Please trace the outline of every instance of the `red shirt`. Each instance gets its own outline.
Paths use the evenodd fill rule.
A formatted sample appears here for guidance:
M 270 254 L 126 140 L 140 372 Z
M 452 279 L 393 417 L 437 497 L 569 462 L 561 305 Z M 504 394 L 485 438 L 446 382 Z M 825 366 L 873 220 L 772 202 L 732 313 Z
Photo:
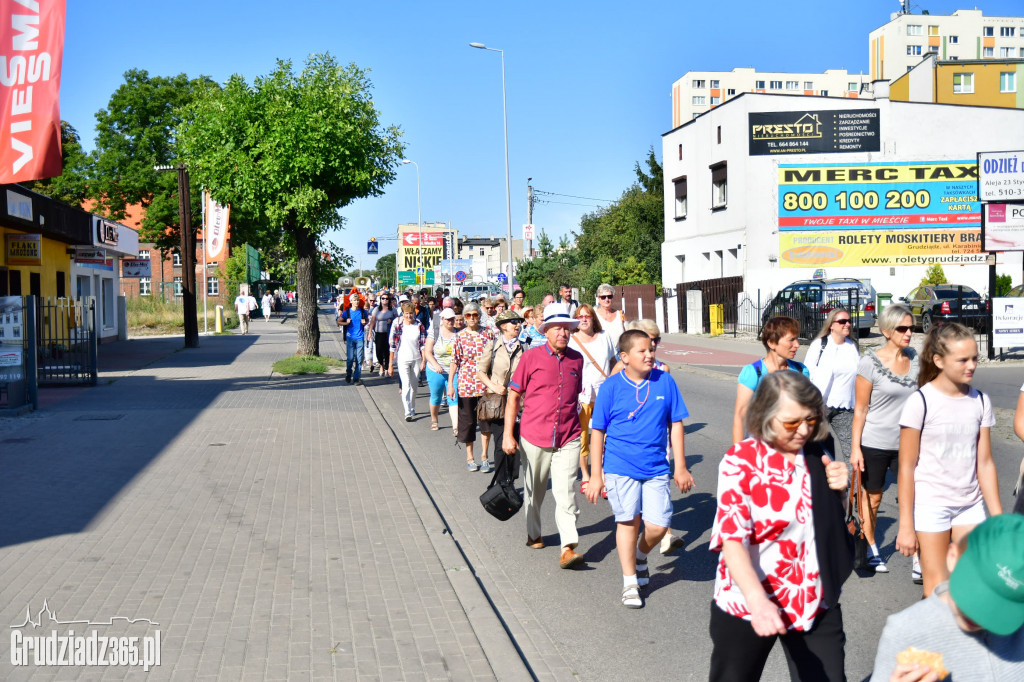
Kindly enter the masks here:
M 560 448 L 580 436 L 581 428 L 578 413 L 578 397 L 582 389 L 583 355 L 568 347 L 560 357 L 548 343 L 531 349 L 524 353 L 509 383 L 509 388 L 524 396 L 520 427 L 520 436 L 539 448 Z

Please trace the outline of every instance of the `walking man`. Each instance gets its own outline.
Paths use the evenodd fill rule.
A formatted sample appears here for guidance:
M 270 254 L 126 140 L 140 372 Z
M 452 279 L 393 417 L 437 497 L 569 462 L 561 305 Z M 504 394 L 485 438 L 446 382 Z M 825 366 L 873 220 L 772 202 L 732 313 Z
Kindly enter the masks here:
M 248 333 L 249 324 L 251 312 L 258 307 L 257 301 L 249 292 L 247 288 L 243 288 L 234 301 L 234 305 L 239 318 L 240 325 L 243 335 Z
M 579 512 L 573 489 L 579 462 L 581 428 L 577 412 L 578 397 L 582 389 L 583 355 L 568 346 L 571 331 L 579 324 L 562 304 L 553 303 L 546 306 L 538 329 L 546 338 L 546 344 L 525 352 L 510 380 L 504 427 L 503 451 L 510 456 L 515 454 L 518 446 L 514 431 L 521 404 L 524 409 L 519 422 L 525 464 L 524 505 L 529 547 L 538 549 L 544 546 L 541 528 L 540 509 L 550 480 L 555 503 L 555 518 L 560 540 L 560 567 L 566 570 L 583 562 L 583 555 L 574 551 L 578 544 L 576 521 Z
M 572 298 L 572 288 L 567 284 L 562 283 L 559 289 L 560 303 L 564 304 L 567 308 L 570 316 L 574 316 L 576 310 L 579 306 L 579 302 Z
M 367 313 L 363 308 L 362 299 L 356 294 L 352 294 L 349 299 L 352 307 L 343 311 L 339 320 L 343 328 L 347 330 L 346 341 L 346 383 L 353 383 L 361 386 L 361 372 L 364 356 L 365 327 L 369 319 Z

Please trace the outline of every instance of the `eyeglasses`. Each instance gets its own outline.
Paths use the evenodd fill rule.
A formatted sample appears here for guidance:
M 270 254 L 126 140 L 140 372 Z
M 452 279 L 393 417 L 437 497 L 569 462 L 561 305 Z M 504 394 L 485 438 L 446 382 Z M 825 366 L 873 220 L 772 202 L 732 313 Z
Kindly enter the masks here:
M 601 295 L 596 298 L 604 300 L 612 299 L 614 297 L 611 295 Z
M 462 316 L 466 319 L 475 319 L 479 318 L 479 314 L 475 313 L 468 313 L 470 314 L 465 314 Z
M 907 332 L 913 330 L 912 326 L 901 325 L 894 328 L 894 331 L 901 334 L 905 334 Z
M 806 423 L 811 430 L 815 429 L 819 422 L 819 417 L 807 417 L 807 418 L 790 421 L 785 421 L 779 420 L 784 429 L 789 432 L 793 432 L 797 431 L 801 424 Z
M 833 323 L 842 325 L 851 324 L 852 320 L 850 318 L 847 318 L 843 319 L 837 319 L 833 321 L 835 322 Z
M 579 320 L 586 319 L 592 319 L 591 315 L 582 314 L 576 316 L 576 319 L 581 319 Z

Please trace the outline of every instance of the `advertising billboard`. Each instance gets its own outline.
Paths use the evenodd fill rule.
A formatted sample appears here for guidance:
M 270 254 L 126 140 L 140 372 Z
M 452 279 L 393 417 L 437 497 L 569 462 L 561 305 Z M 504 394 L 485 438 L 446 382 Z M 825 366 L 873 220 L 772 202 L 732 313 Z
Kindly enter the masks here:
M 748 113 L 749 155 L 779 155 L 795 153 L 842 153 L 880 151 L 879 109 L 837 110 Z
M 985 251 L 1024 251 L 1024 203 L 1013 204 L 991 203 L 984 203 L 985 226 L 984 247 Z
M 976 194 L 977 164 L 973 161 L 923 161 L 919 162 L 780 165 L 778 171 L 778 227 L 780 238 L 780 263 L 781 267 L 840 266 L 881 266 L 985 263 L 985 257 L 981 252 L 981 205 Z
M 984 152 L 978 154 L 979 171 L 978 184 L 978 192 L 982 201 L 1024 201 L 1024 151 L 1005 151 L 1003 152 Z

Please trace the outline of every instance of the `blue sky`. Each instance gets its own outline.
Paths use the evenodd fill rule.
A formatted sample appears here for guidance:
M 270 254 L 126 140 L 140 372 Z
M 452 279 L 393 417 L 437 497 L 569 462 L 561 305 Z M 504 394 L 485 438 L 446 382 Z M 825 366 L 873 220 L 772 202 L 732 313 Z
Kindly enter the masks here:
M 471 41 L 505 50 L 513 236 L 517 238 L 526 219 L 526 183 L 532 176 L 534 189 L 598 199 L 616 199 L 634 179 L 633 166 L 653 144 L 660 160 L 660 136 L 671 127 L 671 83 L 688 70 L 725 70 L 748 65 L 764 71 L 820 72 L 833 67 L 868 72 L 868 32 L 885 23 L 899 7 L 897 0 L 754 2 L 554 2 L 550 3 L 290 1 L 182 0 L 166 3 L 113 0 L 68 0 L 61 102 L 61 116 L 77 128 L 87 149 L 93 148 L 95 117 L 131 67 L 145 69 L 152 75 L 208 75 L 221 82 L 237 72 L 249 81 L 274 69 L 276 58 L 291 59 L 298 70 L 309 53 L 330 51 L 339 61 L 369 68 L 381 121 L 402 127 L 407 157 L 420 165 L 423 221 L 448 221 L 464 235 L 504 235 L 506 226 L 500 54 L 470 48 Z M 359 200 L 343 210 L 347 225 L 329 237 L 369 267 L 376 259 L 364 253 L 369 236 L 382 237 L 381 254 L 394 250 L 396 225 L 417 221 L 416 170 L 407 164 L 381 197 Z M 595 209 L 594 202 L 564 197 L 547 197 L 569 204 L 536 204 L 533 223 L 556 237 L 577 229 L 581 214 Z M 987 16 L 1021 15 L 1019 0 L 978 4 Z M 972 2 L 926 2 L 913 6 L 939 15 L 975 6 Z

